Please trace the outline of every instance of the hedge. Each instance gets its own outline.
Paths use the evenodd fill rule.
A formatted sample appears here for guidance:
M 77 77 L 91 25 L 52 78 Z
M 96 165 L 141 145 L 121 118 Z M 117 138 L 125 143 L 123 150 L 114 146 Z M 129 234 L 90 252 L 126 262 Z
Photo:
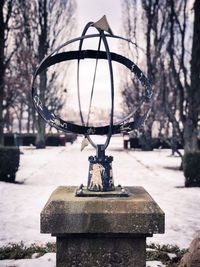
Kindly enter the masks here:
M 189 152 L 185 154 L 183 160 L 183 168 L 185 179 L 185 186 L 188 187 L 200 187 L 200 152 Z
M 20 152 L 18 147 L 10 147 L 0 146 L 0 180 L 3 181 L 10 182 L 14 182 L 15 180 L 16 173 L 18 169 L 19 165 L 20 156 Z
M 10 133 L 4 135 L 4 145 L 7 146 L 27 146 L 34 145 L 35 147 L 36 136 L 37 135 L 32 133 L 26 134 L 14 134 Z M 46 145 L 49 146 L 65 146 L 65 143 L 68 142 L 72 143 L 76 140 L 77 136 L 76 134 L 70 133 L 63 134 L 59 134 L 55 133 L 57 134 L 46 134 Z

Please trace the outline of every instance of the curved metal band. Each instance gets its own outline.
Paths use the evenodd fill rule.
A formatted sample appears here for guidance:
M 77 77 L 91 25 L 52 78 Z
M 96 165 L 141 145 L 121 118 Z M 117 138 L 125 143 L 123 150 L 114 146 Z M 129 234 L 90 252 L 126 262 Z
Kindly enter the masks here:
M 80 92 L 80 86 L 79 82 L 80 70 L 80 59 L 78 59 L 77 62 L 77 88 L 78 98 L 79 112 L 82 124 L 83 125 L 85 125 L 84 119 L 83 117 L 81 105 Z M 88 29 L 92 26 L 93 22 L 91 22 L 87 23 L 87 24 L 83 30 L 82 35 L 81 33 L 81 37 L 84 37 Z M 82 49 L 82 47 L 84 39 L 81 39 L 79 43 L 79 49 L 77 50 L 81 51 Z M 89 142 L 90 141 L 88 137 Z M 91 143 L 93 146 L 92 142 Z
M 49 58 L 58 53 L 59 50 L 68 45 L 75 42 L 79 41 L 83 39 L 89 39 L 93 38 L 100 37 L 100 34 L 92 34 L 83 36 L 75 38 L 74 38 L 66 42 L 57 48 L 44 58 L 40 63 L 36 69 L 33 76 L 32 85 L 34 84 L 37 74 L 38 76 L 38 71 L 43 63 L 44 62 Z M 145 98 L 147 101 L 151 99 L 153 94 L 152 91 L 151 85 L 148 80 L 136 64 L 133 63 L 133 65 L 137 67 L 146 79 L 146 80 L 145 84 L 141 84 L 145 87 L 145 93 L 144 91 L 145 97 Z M 129 39 L 127 39 L 123 37 L 115 35 L 111 35 L 105 34 L 106 37 L 123 40 L 124 41 L 129 42 L 134 45 L 136 44 Z M 138 78 L 139 80 L 139 77 Z
M 105 34 L 102 30 L 96 29 L 99 31 L 100 37 L 100 41 L 102 38 L 106 51 L 107 59 L 109 67 L 110 78 L 111 94 L 111 104 L 110 119 L 109 132 L 107 133 L 107 137 L 105 142 L 102 148 L 103 149 L 105 150 L 108 146 L 112 135 L 113 125 L 114 105 L 114 84 L 113 73 L 112 62 L 110 54 L 109 46 L 107 40 L 105 36 Z M 78 59 L 77 70 L 77 86 L 78 96 L 79 110 L 82 123 L 83 127 L 85 125 L 82 113 L 81 107 L 80 92 L 79 77 L 80 63 L 80 59 Z M 89 22 L 85 27 L 83 31 L 81 36 L 85 36 L 85 35 L 89 28 L 93 26 L 93 22 Z M 87 138 L 91 145 L 96 149 L 97 149 L 97 146 L 90 137 L 90 135 L 87 135 Z M 81 39 L 79 45 L 79 52 L 80 50 L 81 52 L 84 39 Z M 98 54 L 100 47 L 99 48 L 97 51 L 97 55 L 96 60 L 98 60 Z M 91 93 L 93 94 L 93 90 Z
M 97 54 L 97 51 L 91 50 L 73 51 L 58 53 L 58 49 L 62 48 L 66 45 L 84 39 L 96 37 L 100 37 L 100 34 L 93 35 L 86 35 L 82 37 L 76 38 L 69 41 L 54 51 L 43 60 L 37 68 L 33 77 L 32 88 L 32 95 L 34 102 L 34 104 L 38 112 L 44 119 L 48 123 L 52 126 L 59 130 L 66 132 L 70 131 L 78 134 L 91 135 L 104 135 L 109 133 L 110 129 L 109 124 L 101 127 L 92 127 L 82 126 L 65 121 L 60 118 L 50 111 L 48 109 L 40 100 L 36 92 L 34 85 L 37 75 L 41 73 L 45 69 L 57 63 L 69 60 L 89 58 L 96 58 Z M 141 104 L 145 101 L 149 101 L 152 97 L 152 93 L 151 86 L 148 80 L 139 68 L 132 61 L 127 58 L 115 53 L 110 53 L 111 60 L 118 62 L 124 65 L 134 73 L 144 87 L 145 91 L 141 99 Z M 138 117 L 136 121 L 127 122 L 128 119 L 133 115 L 134 111 L 118 123 L 113 125 L 111 134 L 116 134 L 120 132 L 125 129 L 129 131 L 138 128 L 143 122 L 146 118 L 146 116 Z M 99 51 L 98 56 L 99 59 L 107 59 L 107 54 L 103 51 Z M 124 39 L 119 37 L 114 36 L 114 38 Z M 110 37 L 110 35 L 104 35 Z

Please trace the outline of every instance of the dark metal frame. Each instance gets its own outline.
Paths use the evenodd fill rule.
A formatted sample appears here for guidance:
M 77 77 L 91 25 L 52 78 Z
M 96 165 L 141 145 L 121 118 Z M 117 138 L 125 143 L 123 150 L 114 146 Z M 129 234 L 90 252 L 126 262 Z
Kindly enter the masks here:
M 92 34 L 73 39 L 67 42 L 55 50 L 42 61 L 36 70 L 33 76 L 32 87 L 32 96 L 35 107 L 38 112 L 48 124 L 59 130 L 66 132 L 70 131 L 78 134 L 89 135 L 104 135 L 108 133 L 111 125 L 107 125 L 99 127 L 81 126 L 64 120 L 60 118 L 46 107 L 41 101 L 36 91 L 35 84 L 36 79 L 39 74 L 44 70 L 53 65 L 64 61 L 73 60 L 82 60 L 85 58 L 93 58 L 95 59 L 97 55 L 97 51 L 93 50 L 70 51 L 66 52 L 58 53 L 60 49 L 74 42 L 89 38 L 100 37 L 100 34 Z M 140 108 L 144 102 L 149 102 L 152 97 L 152 89 L 150 83 L 146 77 L 136 64 L 135 64 L 129 59 L 118 54 L 114 53 L 110 53 L 111 60 L 118 62 L 124 65 L 134 73 L 141 83 L 145 89 L 143 94 L 140 100 Z M 116 134 L 121 133 L 125 129 L 129 131 L 139 128 L 144 122 L 147 116 L 148 112 L 146 112 L 143 116 L 139 116 L 133 121 L 133 117 L 139 108 L 133 110 L 130 114 L 117 123 L 113 125 L 112 130 L 112 134 Z M 107 59 L 107 54 L 103 50 L 98 52 L 99 59 Z M 105 34 L 105 37 L 122 39 L 130 42 L 130 40 L 122 38 L 117 36 L 113 36 Z
M 79 134 L 83 134 L 92 146 L 96 149 L 97 153 L 95 157 L 89 157 L 89 163 L 90 161 L 87 189 L 82 186 L 76 191 L 76 196 L 102 196 L 103 192 L 110 192 L 110 196 L 128 196 L 128 195 L 124 188 L 119 187 L 115 188 L 112 175 L 112 162 L 113 158 L 105 155 L 105 150 L 108 146 L 112 135 L 126 131 L 130 131 L 139 128 L 143 124 L 147 117 L 150 108 L 141 116 L 134 117 L 137 110 L 141 107 L 144 102 L 149 102 L 152 97 L 152 89 L 150 83 L 146 77 L 136 64 L 129 59 L 119 54 L 110 52 L 107 38 L 114 38 L 126 41 L 132 43 L 130 40 L 122 37 L 111 34 L 107 34 L 101 29 L 96 27 L 98 34 L 85 35 L 90 27 L 95 27 L 94 22 L 89 22 L 85 27 L 80 37 L 70 40 L 59 47 L 55 50 L 42 61 L 34 73 L 32 85 L 32 96 L 35 107 L 38 112 L 47 123 L 59 130 L 66 132 L 70 131 Z M 36 78 L 42 71 L 55 64 L 70 60 L 77 60 L 77 85 L 79 109 L 82 125 L 78 125 L 64 120 L 60 118 L 47 108 L 41 101 L 36 91 L 35 84 Z M 113 122 L 114 108 L 114 79 L 113 74 L 112 61 L 114 61 L 124 65 L 137 77 L 144 88 L 144 92 L 140 100 L 139 106 L 135 109 L 127 116 L 120 121 L 114 124 Z M 110 124 L 99 127 L 89 127 L 89 118 L 94 86 L 97 64 L 99 59 L 103 59 L 108 61 L 110 77 L 111 99 Z M 96 59 L 96 64 L 95 71 L 91 93 L 90 104 L 87 123 L 84 121 L 81 108 L 79 77 L 79 73 L 80 61 L 86 58 L 91 58 Z M 99 38 L 99 43 L 98 50 L 82 50 L 83 41 L 90 38 Z M 95 144 L 91 138 L 90 135 L 107 135 L 105 143 L 100 145 Z M 79 42 L 79 49 L 76 51 L 59 52 L 59 50 L 75 42 Z M 101 41 L 103 41 L 105 51 L 100 51 Z M 98 183 L 99 178 L 101 181 Z

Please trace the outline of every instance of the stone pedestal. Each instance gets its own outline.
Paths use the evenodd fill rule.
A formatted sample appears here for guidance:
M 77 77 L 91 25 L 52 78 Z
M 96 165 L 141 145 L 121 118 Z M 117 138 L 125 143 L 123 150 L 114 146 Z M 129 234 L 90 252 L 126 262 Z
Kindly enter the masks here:
M 122 198 L 118 197 L 114 198 L 104 197 L 74 197 L 75 187 L 58 187 L 52 194 L 41 214 L 41 233 L 50 233 L 57 238 L 57 267 L 124 267 L 146 267 L 146 237 L 152 236 L 155 233 L 164 233 L 164 213 L 146 191 L 141 187 L 126 187 L 131 196 Z

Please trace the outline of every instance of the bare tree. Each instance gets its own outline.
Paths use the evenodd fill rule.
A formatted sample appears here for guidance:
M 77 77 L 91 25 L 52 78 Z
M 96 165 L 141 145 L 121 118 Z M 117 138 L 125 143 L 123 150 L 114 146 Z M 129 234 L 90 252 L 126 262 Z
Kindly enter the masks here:
M 70 0 L 60 1 L 49 0 L 35 1 L 26 1 L 18 0 L 18 11 L 20 15 L 16 19 L 15 24 L 20 20 L 21 26 L 17 34 L 13 34 L 13 42 L 20 45 L 12 57 L 9 66 L 5 80 L 4 89 L 6 89 L 6 93 L 4 95 L 4 103 L 6 101 L 9 112 L 10 116 L 17 116 L 19 123 L 19 133 L 22 128 L 22 119 L 24 115 L 27 117 L 27 132 L 29 132 L 31 127 L 34 132 L 37 124 L 37 147 L 45 147 L 45 123 L 35 112 L 32 102 L 30 91 L 30 87 L 33 70 L 46 55 L 61 42 L 62 38 L 69 38 L 72 30 L 76 28 L 72 26 L 74 20 L 75 2 Z M 57 93 L 58 86 L 55 81 L 59 79 L 59 75 L 53 70 L 49 71 L 50 72 L 45 71 L 41 73 L 39 79 L 37 80 L 38 92 L 43 102 L 50 106 L 55 111 L 59 112 L 63 105 L 63 100 L 61 94 Z
M 199 91 L 198 87 L 199 81 L 197 77 L 199 77 L 198 68 L 199 50 L 198 46 L 199 30 L 199 18 L 197 13 L 199 10 L 199 3 L 195 0 L 194 10 L 195 18 L 194 22 L 193 45 L 190 38 L 191 34 L 191 27 L 189 17 L 189 1 L 185 0 L 167 0 L 163 1 L 157 0 L 143 0 L 142 2 L 135 0 L 125 0 L 131 5 L 139 5 L 143 11 L 143 22 L 144 28 L 140 28 L 141 22 L 140 18 L 135 19 L 133 15 L 130 23 L 135 24 L 134 27 L 127 27 L 130 31 L 135 32 L 135 27 L 146 36 L 144 38 L 146 46 L 146 58 L 145 63 L 147 70 L 147 75 L 151 82 L 154 90 L 154 102 L 152 106 L 152 119 L 160 121 L 161 129 L 172 123 L 173 129 L 173 139 L 184 144 L 185 150 L 197 150 L 198 123 L 199 113 Z M 127 89 L 127 84 L 124 90 L 128 96 Z M 151 121 L 149 120 L 149 131 L 151 127 Z M 130 99 L 127 104 L 130 105 Z M 191 61 L 191 70 L 190 67 L 190 59 Z
M 191 68 L 191 82 L 190 87 L 187 88 L 188 100 L 188 108 L 187 117 L 185 122 L 184 133 L 185 148 L 185 152 L 192 151 L 198 151 L 198 125 L 200 114 L 200 40 L 200 0 L 195 0 L 194 5 L 194 16 L 193 39 L 192 47 Z
M 39 24 L 38 25 L 38 60 L 39 62 L 47 55 L 48 51 L 52 50 L 56 43 L 58 38 L 64 33 L 69 36 L 71 32 L 72 27 L 75 8 L 74 2 L 70 0 L 60 1 L 60 2 L 53 0 L 43 0 L 38 2 L 38 6 L 37 15 Z M 38 130 L 36 142 L 36 146 L 39 148 L 45 148 L 45 124 L 44 120 L 40 117 L 38 117 Z M 42 102 L 44 103 L 47 95 L 47 85 L 48 81 L 47 76 L 47 69 L 39 75 L 39 95 Z M 52 82 L 52 78 L 56 76 L 53 73 L 50 79 Z
M 6 91 L 9 87 L 6 88 L 6 80 L 8 68 L 13 56 L 19 47 L 20 42 L 11 43 L 14 34 L 20 30 L 21 26 L 21 22 L 20 17 L 16 16 L 19 14 L 18 10 L 18 2 L 15 0 L 5 0 L 0 2 L 0 23 L 1 27 L 0 28 L 0 145 L 4 145 L 3 131 L 4 133 L 4 117 L 3 119 L 4 112 L 8 107 L 12 99 L 13 95 L 12 93 L 9 97 L 9 93 L 5 99 Z
M 152 104 L 151 114 L 146 122 L 145 127 L 141 132 L 143 141 L 144 149 L 148 150 L 152 148 L 152 140 L 151 136 L 153 121 L 158 120 L 163 121 L 164 113 L 162 98 L 159 81 L 160 81 L 160 67 L 162 55 L 164 48 L 166 31 L 165 33 L 166 15 L 164 7 L 163 9 L 164 4 L 158 1 L 148 1 L 126 0 L 124 4 L 126 10 L 124 13 L 126 35 L 131 37 L 136 43 L 136 48 L 139 47 L 138 42 L 141 47 L 141 43 L 145 44 L 141 49 L 134 51 L 132 57 L 138 59 L 138 50 L 139 52 L 139 56 L 144 59 L 140 62 L 142 69 L 146 69 L 147 75 L 152 85 L 154 92 L 154 101 Z M 122 93 L 125 103 L 129 106 L 137 105 L 141 91 L 137 83 L 132 79 L 128 86 L 126 82 Z M 132 93 L 134 87 L 137 95 Z M 160 114 L 158 115 L 158 110 L 160 110 Z

